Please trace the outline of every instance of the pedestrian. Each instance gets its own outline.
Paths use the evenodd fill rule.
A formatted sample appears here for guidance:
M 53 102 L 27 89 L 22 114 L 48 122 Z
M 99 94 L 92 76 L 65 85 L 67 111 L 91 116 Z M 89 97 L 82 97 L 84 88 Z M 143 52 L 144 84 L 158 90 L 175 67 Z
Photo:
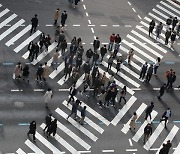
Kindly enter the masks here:
M 115 109 L 116 100 L 115 100 L 118 93 L 118 91 L 117 87 L 114 87 L 112 90 L 111 103 L 112 103 L 111 106 L 113 106 Z
M 31 35 L 33 31 L 35 32 L 38 25 L 38 21 L 37 14 L 35 14 L 35 15 L 31 20 L 32 28 L 31 26 L 30 35 Z
M 61 53 L 62 56 L 64 57 L 66 49 L 67 49 L 67 43 L 65 38 L 60 45 Z
M 167 84 L 163 84 L 163 87 L 162 85 L 159 91 L 159 95 L 157 97 L 160 101 L 161 99 L 161 98 L 164 94 L 165 89 L 166 85 Z
M 89 63 L 89 62 L 93 55 L 93 52 L 91 48 L 86 51 L 87 62 Z
M 60 15 L 60 10 L 61 9 L 57 8 L 54 15 L 54 25 L 57 25 L 57 21 Z
M 31 62 L 32 60 L 32 56 L 35 49 L 35 44 L 34 46 L 33 41 L 31 41 L 28 46 L 29 55 L 28 58 Z
M 94 51 L 93 54 L 93 60 L 92 65 L 96 65 L 98 60 L 99 60 L 99 55 L 97 51 Z
M 163 143 L 162 147 L 163 146 L 160 150 L 159 153 L 160 154 L 168 154 L 168 150 L 166 146 L 167 145 Z
M 173 32 L 178 22 L 177 17 L 174 17 L 172 21 L 172 30 Z
M 51 38 L 49 34 L 46 36 L 45 37 L 45 42 L 44 42 L 46 49 L 45 51 L 49 51 L 48 50 L 49 45 L 51 45 Z
M 57 68 L 59 56 L 60 55 L 58 50 L 57 48 L 54 54 L 53 54 L 51 66 L 52 64 L 53 68 L 55 68 L 57 71 Z
M 169 139 L 165 145 L 167 148 L 167 154 L 168 154 L 170 149 L 172 146 L 172 144 L 170 140 Z
M 168 45 L 169 39 L 171 36 L 171 28 L 170 28 L 166 30 L 165 35 L 165 45 Z
M 63 13 L 62 11 L 61 18 L 61 27 L 62 25 L 61 29 L 63 30 L 67 30 L 65 28 L 65 23 L 67 19 L 67 15 L 68 16 L 66 11 L 64 11 Z
M 173 48 L 173 45 L 176 39 L 176 33 L 177 32 L 173 31 L 170 38 L 171 40 L 171 46 L 169 47 Z
M 168 76 L 167 79 L 168 77 L 168 82 L 166 86 L 167 88 L 167 92 L 170 91 L 168 90 L 173 88 L 173 84 L 176 80 L 176 77 L 175 72 L 171 72 L 171 74 L 170 72 Z
M 112 51 L 113 45 L 114 45 L 115 37 L 116 37 L 114 33 L 110 35 L 109 40 L 108 51 Z
M 170 108 L 166 108 L 168 109 L 163 113 L 161 120 L 160 118 L 160 122 L 165 121 L 165 129 L 167 129 L 167 122 L 169 117 L 171 117 L 171 112 Z
M 94 52 L 98 50 L 100 46 L 100 42 L 99 37 L 95 37 L 97 38 L 93 41 Z
M 101 57 L 101 63 L 103 61 L 105 54 L 106 56 L 107 50 L 106 45 L 102 46 L 104 47 L 101 47 L 100 51 Z
M 148 106 L 145 112 L 146 114 L 145 119 L 146 121 L 149 115 L 151 121 L 152 116 L 151 118 L 151 113 L 154 107 L 154 102 L 151 102 L 150 106 Z
M 53 132 L 53 136 L 55 136 L 57 129 L 57 119 L 55 119 L 50 123 L 52 124 L 48 127 L 47 132 L 47 137 L 49 137 Z
M 76 95 L 77 91 L 75 87 L 75 85 L 74 85 L 72 86 L 71 86 L 69 94 L 70 94 L 69 100 L 68 100 L 67 104 L 68 106 L 71 100 L 72 99 L 74 103 L 74 96 Z
M 58 42 L 58 40 L 60 33 L 60 26 L 57 26 L 55 32 L 55 42 Z
M 64 31 L 60 31 L 58 42 L 57 47 L 58 48 L 60 44 L 64 41 L 65 38 Z
M 22 67 L 21 62 L 18 62 L 16 66 L 15 67 L 13 75 L 13 79 L 21 79 L 22 75 Z
M 52 98 L 53 97 L 53 93 L 51 89 L 52 88 L 48 88 L 48 89 L 44 95 L 44 97 L 43 95 L 44 99 L 45 107 L 48 108 L 48 104 Z
M 144 62 L 146 63 L 141 66 L 140 75 L 139 79 L 142 79 L 143 80 L 147 71 L 148 66 L 147 62 Z
M 83 67 L 83 69 L 85 74 L 84 81 L 86 77 L 88 75 L 89 75 L 91 70 L 90 65 L 88 62 L 86 62 Z
M 172 16 L 170 16 L 166 21 L 167 31 L 169 29 L 171 24 L 172 24 L 173 18 L 172 20 Z
M 145 143 L 149 138 L 152 134 L 152 127 L 150 123 L 148 123 L 144 129 L 144 138 L 143 142 L 145 145 Z
M 110 71 L 113 63 L 114 57 L 113 59 L 113 55 L 112 53 L 108 60 L 108 64 L 107 71 L 108 72 L 110 68 Z
M 76 68 L 75 72 L 74 70 L 72 74 L 73 84 L 74 85 L 76 86 L 76 84 L 79 78 L 79 74 L 76 67 L 75 70 Z
M 37 60 L 38 55 L 40 50 L 39 45 L 36 43 L 35 42 L 34 51 L 32 57 L 31 61 L 32 59 L 32 62 L 35 58 Z
M 101 85 L 104 87 L 106 83 L 107 79 L 106 74 L 106 72 L 104 72 L 101 77 L 101 81 L 100 79 L 101 83 Z
M 112 92 L 110 88 L 106 93 L 105 98 L 104 107 L 105 107 L 109 108 L 109 104 L 112 96 Z
M 127 57 L 128 61 L 129 66 L 130 64 L 134 54 L 134 49 L 131 48 L 128 53 Z
M 147 71 L 147 73 L 145 81 L 146 83 L 150 83 L 149 82 L 152 76 L 153 72 L 153 64 L 151 64 Z
M 45 36 L 44 32 L 40 34 L 39 40 L 40 50 L 42 49 L 42 48 L 45 43 Z
M 49 126 L 50 127 L 52 119 L 51 116 L 53 115 L 51 113 L 49 114 L 45 117 L 45 121 L 46 125 L 44 129 L 43 128 L 44 133 L 46 130 L 46 128 L 47 130 Z
M 176 32 L 179 37 L 180 27 L 180 21 L 179 21 L 176 27 Z
M 105 101 L 105 98 L 106 94 L 105 90 L 102 90 L 100 94 L 98 96 L 98 104 L 101 109 L 102 109 L 103 105 Z
M 149 24 L 149 35 L 150 37 L 152 33 L 155 26 L 155 20 L 153 19 Z
M 115 38 L 115 42 L 114 51 L 114 59 L 119 51 L 121 40 L 121 38 L 118 33 Z
M 22 77 L 23 81 L 26 81 L 26 79 L 29 84 L 29 72 L 30 74 L 29 70 L 29 66 L 26 64 L 22 70 Z
M 137 113 L 135 111 L 133 114 L 133 118 L 132 116 L 129 126 L 131 127 L 128 129 L 132 130 L 131 129 L 135 130 L 136 127 L 135 122 L 137 118 Z
M 79 1 L 80 3 L 80 0 L 74 0 L 74 4 L 75 3 L 74 7 L 75 9 L 75 5 L 76 7 Z
M 86 116 L 86 106 L 84 106 L 82 110 L 81 108 L 81 118 L 80 118 L 79 122 L 82 126 L 84 124 L 84 120 Z
M 43 68 L 43 72 L 42 76 L 45 83 L 47 79 L 49 77 L 50 69 L 48 65 L 47 66 L 47 62 L 45 62 Z
M 42 83 L 42 79 L 43 71 L 42 64 L 40 64 L 37 70 L 36 75 L 37 79 L 36 77 L 36 80 L 38 83 L 40 79 L 40 83 Z
M 156 61 L 153 67 L 154 69 L 154 74 L 156 77 L 157 70 L 160 65 L 161 59 L 160 57 L 157 57 Z
M 120 95 L 119 104 L 120 104 L 122 99 L 123 99 L 125 103 L 123 104 L 126 104 L 126 98 L 125 100 L 126 92 L 126 86 L 124 86 L 120 93 Z
M 121 56 L 117 59 L 116 70 L 116 75 L 120 70 L 122 62 L 122 56 Z
M 68 121 L 68 118 L 74 114 L 74 120 L 76 120 L 78 107 L 81 102 L 77 99 L 72 105 L 71 113 L 68 115 L 67 119 Z
M 160 40 L 160 36 L 159 35 L 161 34 L 163 27 L 162 22 L 160 22 L 156 27 L 156 32 L 155 30 L 156 34 L 156 39 L 159 38 Z
M 64 74 L 65 77 L 64 82 L 66 79 L 68 74 L 68 78 L 70 78 L 71 73 L 72 69 L 72 65 L 70 63 L 69 65 L 65 65 Z
M 35 136 L 36 132 L 36 122 L 34 121 L 33 120 L 30 124 L 28 134 L 27 132 L 28 137 L 30 133 L 31 134 L 33 135 L 33 139 L 34 143 L 36 140 Z

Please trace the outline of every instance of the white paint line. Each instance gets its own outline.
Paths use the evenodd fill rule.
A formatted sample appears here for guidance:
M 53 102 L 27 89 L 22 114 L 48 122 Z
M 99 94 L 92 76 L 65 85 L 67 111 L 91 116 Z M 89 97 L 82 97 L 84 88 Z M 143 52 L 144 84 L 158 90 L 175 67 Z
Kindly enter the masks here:
M 55 70 L 48 76 L 52 79 L 54 79 L 57 75 L 58 74 L 64 69 L 65 65 L 64 61 L 63 63 L 60 64 L 57 68 L 57 70 Z
M 95 123 L 90 119 L 86 116 L 84 121 L 91 126 L 91 127 L 97 131 L 101 134 L 105 131 L 100 127 L 100 126 Z M 72 105 L 70 103 L 67 107 L 67 101 L 65 101 L 64 100 L 63 105 L 69 109 L 70 111 L 72 109 Z M 77 114 L 80 118 L 81 116 L 81 112 L 79 111 L 77 111 Z
M 25 141 L 25 144 L 32 150 L 37 154 L 46 154 L 44 152 L 40 150 L 37 146 L 28 139 L 28 140 Z
M 88 23 L 91 24 L 91 20 L 88 20 Z
M 166 19 L 168 19 L 168 16 L 165 15 L 161 12 L 153 8 L 152 11 Z
M 10 91 L 15 92 L 24 91 L 21 89 L 13 89 Z
M 136 122 L 142 113 L 143 113 L 147 106 L 146 104 L 142 103 L 140 107 L 137 109 L 136 113 L 138 117 L 137 116 Z M 130 125 L 129 127 L 129 125 L 133 116 L 132 116 L 126 124 L 124 124 L 124 126 L 121 130 L 124 134 L 128 134 L 127 133 L 129 130 Z
M 167 0 L 168 2 L 179 8 L 180 8 L 180 6 L 171 0 Z
M 149 121 L 150 120 L 145 120 L 143 124 L 141 126 L 133 137 L 132 139 L 136 142 L 138 142 L 141 137 L 144 133 L 144 129 L 147 124 L 150 123 L 152 122 L 150 121 L 154 121 L 153 120 L 156 116 L 158 113 L 157 112 L 153 110 L 151 114 L 152 115 L 152 119 Z
M 34 91 L 39 92 L 46 91 L 43 89 L 34 89 Z
M 6 9 L 1 12 L 0 13 L 0 18 L 10 11 L 10 10 L 6 8 Z
M 75 148 L 70 145 L 67 141 L 62 138 L 62 135 L 61 137 L 56 133 L 55 137 L 53 138 L 56 139 L 57 143 L 58 142 L 67 149 L 70 153 L 75 154 L 80 154 Z M 44 129 L 46 125 L 44 123 L 40 126 L 43 130 Z
M 130 139 L 128 139 L 129 141 L 130 146 L 133 146 L 132 140 Z
M 88 24 L 90 25 L 87 26 L 92 27 L 96 26 L 94 25 Z
M 87 13 L 85 13 L 88 18 L 89 14 L 86 12 Z
M 77 151 L 81 154 L 82 153 L 86 153 L 84 154 L 88 153 L 91 153 L 91 151 Z
M 84 5 L 83 6 L 83 7 L 86 11 L 86 6 Z
M 137 151 L 137 149 L 126 149 L 126 151 L 131 152 Z
M 131 4 L 128 0 L 128 4 L 131 5 Z
M 16 41 L 26 33 L 31 29 L 31 25 L 29 25 L 21 31 L 12 38 L 7 42 L 6 41 L 6 46 L 10 47 L 9 46 L 13 44 L 14 44 L 15 40 Z
M 138 15 L 138 18 L 141 20 L 142 19 L 140 15 Z
M 111 25 L 114 27 L 119 27 L 121 25 Z
M 15 152 L 18 154 L 27 154 L 20 148 Z
M 139 91 L 143 89 L 139 88 L 131 88 L 131 90 L 135 91 Z
M 3 4 L 0 4 L 0 8 L 2 5 Z
M 135 12 L 137 11 L 133 8 L 131 9 Z
M 8 24 L 6 23 L 8 23 L 13 20 L 13 19 L 17 17 L 17 15 L 15 14 L 13 14 L 10 16 L 2 22 L 0 24 L 0 29 L 6 25 Z
M 94 30 L 91 26 L 91 30 L 93 34 L 94 32 Z
M 46 24 L 46 27 L 50 27 L 54 25 L 51 24 Z
M 106 27 L 108 25 L 99 25 L 102 27 Z
M 151 13 L 147 14 L 149 15 L 160 22 L 161 22 L 166 25 L 166 22 L 160 18 L 155 15 Z
M 154 143 L 159 136 L 163 130 L 165 126 L 164 127 L 164 123 L 159 123 L 158 127 L 155 129 L 153 133 L 150 137 L 146 143 L 143 147 L 148 151 L 150 148 Z
M 132 25 L 125 25 L 125 27 L 132 27 Z
M 75 127 L 87 136 L 92 140 L 95 142 L 98 138 L 88 130 L 84 127 L 78 124 L 73 118 L 69 117 L 68 121 Z M 55 111 L 61 116 L 65 119 L 69 116 L 63 111 L 59 108 L 58 107 Z
M 22 19 L 20 20 L 13 25 L 8 29 L 1 34 L 0 37 L 0 41 L 3 39 L 8 35 L 18 28 L 21 24 L 25 22 L 26 21 Z
M 171 6 L 166 3 L 162 1 L 160 1 L 160 3 L 169 8 L 175 12 L 179 14 L 180 14 L 180 11 Z
M 21 24 L 23 25 L 19 25 L 22 27 L 27 26 L 25 24 Z
M 115 127 L 117 125 L 119 121 L 120 121 L 130 108 L 135 102 L 137 99 L 136 97 L 132 96 L 131 97 L 128 101 L 123 107 L 123 108 L 119 110 L 119 112 L 111 122 L 111 125 L 112 123 Z
M 160 147 L 159 149 L 158 147 L 158 152 L 157 150 L 156 154 L 159 154 L 160 149 L 163 147 L 162 144 L 167 142 L 169 140 L 172 142 L 173 139 L 176 135 L 179 129 L 178 127 L 174 125 L 173 127 L 166 138 L 162 143 Z
M 102 45 L 106 45 L 110 43 L 101 43 Z
M 81 87 L 79 86 L 83 84 L 83 80 L 85 76 L 85 73 L 77 80 L 76 87 L 77 88 Z M 83 62 L 84 62 L 84 61 L 83 60 Z
M 113 150 L 102 150 L 102 152 L 106 153 L 110 153 L 111 151 L 111 153 L 115 151 Z
M 173 154 L 179 154 L 180 150 L 180 141 L 178 145 L 176 148 L 176 149 Z
M 8 24 L 6 25 L 4 26 L 6 27 L 10 27 L 12 25 Z
M 79 27 L 81 25 L 74 25 L 76 24 L 72 25 L 75 27 Z

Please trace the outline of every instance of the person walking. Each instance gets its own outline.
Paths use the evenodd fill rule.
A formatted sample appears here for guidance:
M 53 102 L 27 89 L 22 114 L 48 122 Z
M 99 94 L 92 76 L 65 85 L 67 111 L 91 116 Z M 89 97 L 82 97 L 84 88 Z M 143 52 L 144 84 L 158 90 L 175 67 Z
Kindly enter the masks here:
M 166 147 L 166 143 L 165 145 L 164 142 L 162 146 L 164 146 L 160 149 L 159 154 L 168 154 L 168 148 Z
M 163 27 L 162 22 L 160 22 L 156 27 L 156 32 L 155 30 L 156 35 L 156 39 L 159 38 L 160 40 L 160 36 L 159 35 L 161 34 Z
M 145 144 L 145 143 L 149 138 L 152 134 L 152 127 L 150 123 L 148 123 L 144 129 L 144 135 L 143 144 Z
M 37 60 L 38 55 L 40 50 L 39 46 L 36 42 L 35 44 L 35 48 L 32 56 L 32 62 L 35 58 Z
M 121 38 L 119 34 L 118 33 L 115 37 L 115 42 L 114 51 L 113 56 L 114 54 L 114 58 L 116 58 L 116 56 L 119 51 L 121 40 Z
M 172 146 L 172 144 L 170 140 L 169 139 L 165 145 L 166 148 L 167 146 L 167 154 L 169 153 L 170 149 Z
M 32 28 L 31 26 L 30 35 L 31 35 L 33 31 L 35 32 L 38 25 L 38 21 L 37 14 L 35 14 L 35 15 L 31 20 Z
M 110 35 L 109 40 L 108 51 L 112 51 L 113 45 L 114 45 L 115 37 L 116 37 L 114 33 Z
M 47 66 L 47 62 L 45 62 L 43 68 L 43 72 L 42 76 L 45 83 L 47 79 L 49 77 L 50 69 L 48 65 Z
M 165 45 L 168 45 L 169 39 L 171 36 L 171 28 L 170 28 L 166 30 L 165 35 Z
M 75 121 L 77 117 L 77 113 L 78 107 L 80 103 L 81 102 L 77 99 L 72 105 L 71 113 L 68 115 L 67 119 L 68 121 L 68 118 L 74 114 L 74 119 Z
M 112 96 L 112 92 L 110 88 L 106 93 L 105 98 L 104 107 L 105 107 L 109 108 L 109 104 Z
M 156 77 L 157 70 L 160 65 L 161 59 L 160 57 L 157 57 L 156 61 L 153 67 L 154 69 L 154 74 Z
M 167 86 L 167 92 L 170 91 L 168 90 L 173 88 L 173 83 L 175 82 L 176 78 L 175 72 L 170 72 L 167 77 L 168 82 L 167 83 L 166 88 Z
M 155 26 L 155 20 L 153 19 L 149 24 L 149 35 L 150 37 L 152 33 Z
M 162 85 L 159 91 L 159 95 L 157 97 L 160 101 L 161 99 L 161 98 L 164 94 L 165 89 L 166 85 L 167 84 L 163 84 L 163 87 Z
M 95 37 L 97 38 L 93 41 L 93 44 L 94 52 L 98 50 L 100 46 L 100 42 L 99 37 Z
M 45 40 L 44 44 L 46 49 L 45 51 L 49 51 L 48 50 L 49 45 L 51 45 L 51 38 L 49 34 L 46 36 L 45 35 Z
M 154 102 L 151 102 L 150 106 L 148 106 L 145 112 L 146 114 L 145 119 L 146 121 L 149 115 L 150 119 L 151 121 L 151 113 L 154 107 Z
M 132 130 L 133 129 L 134 131 L 136 127 L 135 122 L 137 118 L 137 113 L 135 111 L 133 114 L 133 118 L 132 116 L 131 120 L 129 124 L 130 128 L 128 129 Z
M 98 96 L 98 104 L 101 109 L 102 109 L 103 105 L 105 101 L 105 98 L 106 94 L 105 90 L 102 90 L 100 94 Z
M 74 96 L 75 96 L 77 92 L 77 88 L 76 90 L 75 85 L 74 85 L 72 86 L 71 86 L 70 90 L 70 94 L 69 92 L 70 96 L 69 99 L 67 103 L 68 106 L 71 100 L 72 99 L 74 103 Z
M 36 140 L 35 136 L 36 132 L 36 121 L 32 121 L 30 124 L 28 134 L 27 132 L 28 137 L 30 133 L 31 134 L 33 135 L 33 139 L 34 143 Z
M 67 43 L 65 38 L 60 45 L 61 53 L 62 56 L 64 57 L 66 49 L 67 49 Z
M 13 79 L 21 79 L 22 75 L 22 67 L 21 62 L 18 62 L 16 66 L 15 67 L 13 75 L 14 76 Z
M 68 16 L 66 11 L 64 11 L 63 13 L 62 11 L 61 18 L 61 28 L 63 31 L 66 30 L 65 27 L 65 23 L 67 19 L 67 15 Z
M 57 71 L 57 68 L 59 56 L 60 55 L 58 49 L 56 49 L 55 53 L 53 55 L 52 60 L 53 58 L 51 65 L 52 67 L 53 65 L 53 69 L 54 67 Z
M 64 40 L 65 38 L 64 31 L 60 31 L 58 42 L 57 47 L 58 49 L 59 47 Z
M 179 37 L 180 27 L 180 21 L 179 21 L 176 27 L 176 32 Z
M 54 15 L 54 25 L 57 25 L 57 22 L 60 15 L 60 10 L 61 9 L 57 8 Z
M 26 79 L 29 84 L 29 72 L 30 74 L 29 70 L 29 66 L 26 64 L 22 70 L 22 77 L 23 81 L 26 81 Z
M 45 36 L 44 32 L 40 34 L 39 40 L 40 50 L 42 50 L 42 48 L 45 43 Z
M 168 109 L 163 113 L 161 120 L 160 118 L 160 122 L 165 121 L 165 129 L 167 129 L 167 122 L 169 117 L 171 117 L 171 112 L 170 108 L 166 108 Z
M 37 82 L 39 82 L 39 79 L 41 84 L 42 84 L 42 79 L 43 71 L 42 64 L 40 64 L 37 70 L 36 75 L 37 78 L 36 79 Z
M 55 42 L 58 42 L 58 40 L 60 33 L 60 26 L 57 26 L 55 32 Z
M 44 95 L 44 97 L 43 95 L 44 99 L 45 107 L 48 108 L 48 104 L 52 98 L 53 97 L 53 93 L 51 89 L 49 87 L 48 89 Z
M 114 57 L 113 59 L 113 55 L 112 53 L 108 60 L 108 64 L 107 71 L 108 72 L 110 68 L 110 71 L 113 63 Z
M 123 99 L 125 103 L 123 104 L 126 104 L 126 98 L 125 100 L 126 92 L 126 86 L 124 86 L 122 90 L 121 90 L 119 104 L 120 104 L 122 99 Z
M 116 70 L 116 76 L 120 70 L 122 62 L 122 56 L 121 56 L 117 59 Z
M 52 119 L 52 117 L 51 119 L 52 114 L 48 114 L 45 118 L 45 121 L 46 125 L 44 129 L 42 130 L 45 132 L 47 128 L 48 130 L 48 127 L 50 127 Z
M 171 46 L 169 47 L 173 48 L 173 45 L 176 39 L 176 33 L 177 32 L 173 31 L 170 38 L 171 40 Z
M 128 53 L 127 58 L 129 66 L 130 64 L 134 54 L 134 49 L 131 48 Z
M 145 81 L 146 83 L 150 83 L 149 82 L 152 76 L 153 72 L 153 64 L 151 64 L 147 71 L 147 73 Z
M 35 44 L 34 46 L 33 41 L 31 41 L 28 46 L 29 55 L 28 58 L 31 62 L 32 60 L 32 56 L 35 49 Z
M 100 51 L 101 57 L 101 63 L 103 61 L 105 54 L 106 56 L 107 50 L 106 45 L 102 46 L 104 47 L 101 47 Z
M 93 55 L 93 52 L 91 48 L 86 51 L 87 62 L 89 63 Z
M 173 18 L 172 20 L 172 16 L 170 16 L 166 21 L 166 25 L 167 29 L 169 29 L 171 24 L 172 24 Z
M 53 132 L 53 138 L 55 136 L 57 129 L 57 119 L 54 119 L 51 123 L 47 130 L 47 137 L 49 137 Z
M 80 118 L 79 122 L 82 126 L 84 124 L 84 120 L 86 116 L 86 106 L 84 106 L 82 110 L 81 108 L 81 118 Z
M 148 66 L 147 62 L 144 62 L 146 63 L 141 66 L 140 75 L 139 79 L 142 79 L 143 80 L 147 71 Z
M 177 17 L 174 17 L 172 21 L 172 30 L 173 32 L 175 28 L 178 22 L 178 21 Z

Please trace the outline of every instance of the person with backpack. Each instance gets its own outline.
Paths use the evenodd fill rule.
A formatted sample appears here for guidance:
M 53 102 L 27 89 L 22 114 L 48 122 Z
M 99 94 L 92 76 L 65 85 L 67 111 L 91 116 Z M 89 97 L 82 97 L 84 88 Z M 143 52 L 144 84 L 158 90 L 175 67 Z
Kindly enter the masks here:
M 144 129 L 144 137 L 143 141 L 144 145 L 145 143 L 149 138 L 152 134 L 152 127 L 150 123 L 148 123 Z
M 74 103 L 74 96 L 76 95 L 77 91 L 75 87 L 75 85 L 74 85 L 72 86 L 71 86 L 69 94 L 70 94 L 69 100 L 68 100 L 67 104 L 68 106 L 71 100 L 72 99 Z

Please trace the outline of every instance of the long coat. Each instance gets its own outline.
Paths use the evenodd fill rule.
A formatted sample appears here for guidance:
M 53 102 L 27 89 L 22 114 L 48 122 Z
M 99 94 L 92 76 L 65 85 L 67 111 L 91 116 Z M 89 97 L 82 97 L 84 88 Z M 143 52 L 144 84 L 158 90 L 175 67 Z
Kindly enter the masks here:
M 44 102 L 47 103 L 51 101 L 49 100 L 51 100 L 53 95 L 52 91 L 47 91 L 43 97 L 44 97 Z
M 57 10 L 55 11 L 54 20 L 58 20 L 58 19 L 60 15 L 60 10 Z
M 45 65 L 43 68 L 43 76 L 44 78 L 48 78 L 50 70 L 49 72 L 49 66 Z
M 20 65 L 16 65 L 14 72 L 15 73 L 15 77 L 17 77 L 21 76 L 22 72 L 22 66 Z

